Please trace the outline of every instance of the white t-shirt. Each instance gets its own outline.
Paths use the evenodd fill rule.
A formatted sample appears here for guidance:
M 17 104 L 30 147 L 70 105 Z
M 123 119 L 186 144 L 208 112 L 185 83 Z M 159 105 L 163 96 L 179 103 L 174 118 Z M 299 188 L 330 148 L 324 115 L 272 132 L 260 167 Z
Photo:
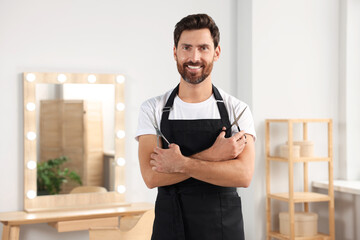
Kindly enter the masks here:
M 220 115 L 214 95 L 202 102 L 198 103 L 188 103 L 183 101 L 176 95 L 173 105 L 169 115 L 169 120 L 183 120 L 206 119 L 220 119 Z M 164 107 L 173 89 L 164 94 L 147 100 L 141 105 L 138 122 L 138 126 L 135 138 L 137 141 L 140 136 L 149 134 L 156 135 L 156 131 L 154 126 L 155 122 L 157 126 L 160 130 L 160 125 L 163 107 Z M 240 119 L 238 120 L 238 124 L 241 130 L 243 130 L 248 134 L 252 135 L 255 140 L 256 136 L 253 118 L 250 110 L 247 104 L 228 94 L 218 88 L 220 94 L 222 97 L 229 116 L 229 120 L 231 124 L 234 122 L 234 117 L 233 110 L 238 117 L 245 107 L 247 107 Z M 239 131 L 238 130 L 235 124 L 232 128 L 232 135 Z

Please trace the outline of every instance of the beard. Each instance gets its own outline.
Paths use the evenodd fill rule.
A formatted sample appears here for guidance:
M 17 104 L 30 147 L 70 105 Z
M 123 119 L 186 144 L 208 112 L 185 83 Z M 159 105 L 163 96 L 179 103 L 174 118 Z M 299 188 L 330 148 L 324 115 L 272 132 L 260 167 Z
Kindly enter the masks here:
M 190 61 L 182 64 L 177 60 L 177 68 L 179 73 L 183 79 L 187 82 L 191 84 L 198 84 L 204 81 L 210 74 L 212 70 L 213 66 L 213 61 L 208 64 L 201 62 L 196 62 L 194 63 Z M 187 68 L 188 65 L 195 66 L 201 66 L 202 70 L 198 73 L 194 73 L 190 72 Z

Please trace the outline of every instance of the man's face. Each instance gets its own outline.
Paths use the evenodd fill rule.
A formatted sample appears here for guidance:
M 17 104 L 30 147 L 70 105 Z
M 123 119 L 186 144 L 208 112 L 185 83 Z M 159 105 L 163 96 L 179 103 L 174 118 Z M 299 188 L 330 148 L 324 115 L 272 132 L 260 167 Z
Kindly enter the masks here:
M 187 82 L 193 84 L 198 84 L 205 80 L 211 73 L 213 66 L 213 62 L 219 58 L 220 53 L 220 49 L 219 45 L 215 50 L 214 45 L 209 29 L 200 29 L 198 30 L 187 30 L 183 31 L 180 37 L 177 48 L 174 46 L 174 57 L 177 63 L 177 67 L 180 74 L 183 79 Z

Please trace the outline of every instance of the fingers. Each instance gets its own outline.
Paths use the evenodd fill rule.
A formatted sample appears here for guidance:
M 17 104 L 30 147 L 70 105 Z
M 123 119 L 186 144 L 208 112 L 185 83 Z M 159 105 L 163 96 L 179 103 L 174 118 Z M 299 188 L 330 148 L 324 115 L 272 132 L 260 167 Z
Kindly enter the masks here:
M 162 152 L 162 148 L 158 147 L 155 147 L 154 149 L 154 153 L 159 154 Z
M 235 133 L 234 136 L 231 137 L 235 138 L 236 141 L 239 141 L 244 135 L 245 137 L 244 138 L 246 139 L 245 131 L 243 129 L 242 131 Z

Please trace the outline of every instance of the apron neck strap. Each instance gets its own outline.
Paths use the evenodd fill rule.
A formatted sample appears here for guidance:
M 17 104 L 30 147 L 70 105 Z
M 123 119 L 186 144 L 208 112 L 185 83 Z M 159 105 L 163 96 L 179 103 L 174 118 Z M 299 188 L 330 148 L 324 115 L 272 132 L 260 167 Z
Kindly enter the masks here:
M 230 122 L 227 110 L 222 97 L 217 88 L 213 85 L 212 84 L 213 88 L 213 93 L 215 98 L 217 102 L 217 104 L 223 125 L 224 126 L 229 130 L 230 126 Z
M 212 84 L 212 88 L 215 100 L 216 100 L 220 115 L 223 126 L 227 127 L 228 133 L 230 126 L 230 122 L 227 110 L 226 109 L 223 99 L 217 88 L 213 85 Z M 163 109 L 162 110 L 162 115 L 161 122 L 166 121 L 168 120 L 170 111 L 171 111 L 174 101 L 175 98 L 178 93 L 179 89 L 179 83 L 174 89 L 170 95 Z M 165 131 L 162 128 L 161 131 Z
M 226 118 L 224 119 L 229 119 L 227 111 L 222 97 L 217 88 L 213 85 L 212 84 L 212 88 L 215 100 L 217 101 L 217 105 L 220 113 L 221 119 Z M 162 115 L 162 119 L 168 119 L 168 118 L 170 111 L 172 108 L 174 101 L 175 98 L 178 93 L 179 89 L 179 83 L 174 89 L 170 95 L 165 105 L 162 110 L 163 114 Z

